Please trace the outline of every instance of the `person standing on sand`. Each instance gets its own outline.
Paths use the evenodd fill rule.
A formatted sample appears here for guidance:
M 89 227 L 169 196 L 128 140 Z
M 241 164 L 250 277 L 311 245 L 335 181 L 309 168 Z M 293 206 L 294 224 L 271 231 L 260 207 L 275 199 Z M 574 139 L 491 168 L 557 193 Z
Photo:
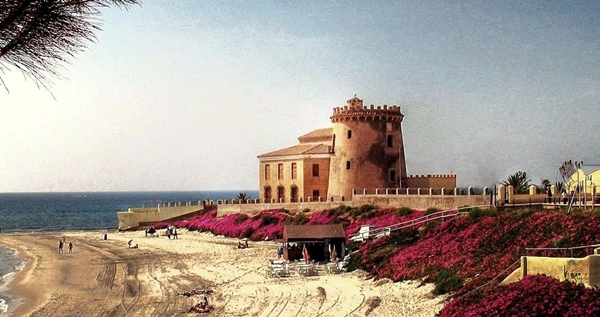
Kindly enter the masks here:
M 59 240 L 58 252 L 59 254 L 64 253 L 63 250 L 63 248 L 64 244 L 62 240 Z
M 71 253 L 72 253 L 73 249 L 73 243 L 70 241 L 68 245 L 68 252 Z

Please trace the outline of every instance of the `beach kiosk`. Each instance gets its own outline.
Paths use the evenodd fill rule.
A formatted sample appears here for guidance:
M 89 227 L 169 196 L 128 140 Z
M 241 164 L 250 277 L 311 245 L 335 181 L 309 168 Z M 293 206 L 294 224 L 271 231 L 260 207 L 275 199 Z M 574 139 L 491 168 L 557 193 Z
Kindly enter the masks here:
M 305 246 L 308 253 L 309 253 L 310 259 L 319 262 L 330 261 L 331 257 L 331 252 L 335 249 L 338 257 L 343 258 L 345 254 L 345 245 L 346 237 L 343 228 L 341 224 L 331 224 L 327 225 L 284 225 L 282 242 L 284 247 L 283 258 L 291 261 L 303 259 L 303 250 Z

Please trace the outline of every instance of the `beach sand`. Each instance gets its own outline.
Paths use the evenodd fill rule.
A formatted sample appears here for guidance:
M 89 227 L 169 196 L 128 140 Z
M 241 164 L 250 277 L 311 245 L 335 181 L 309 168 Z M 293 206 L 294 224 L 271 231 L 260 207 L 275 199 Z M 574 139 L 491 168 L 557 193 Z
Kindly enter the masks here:
M 272 241 L 250 242 L 249 249 L 237 249 L 238 240 L 202 233 L 181 231 L 177 240 L 170 240 L 165 237 L 145 237 L 143 232 L 109 232 L 107 241 L 103 239 L 104 232 L 66 232 L 1 234 L 0 243 L 18 249 L 20 256 L 29 259 L 24 270 L 18 273 L 10 285 L 11 291 L 25 300 L 10 316 L 194 316 L 186 311 L 200 300 L 198 296 L 184 297 L 176 294 L 195 289 L 210 289 L 209 303 L 216 308 L 211 313 L 202 315 L 219 316 L 433 316 L 444 306 L 445 296 L 431 296 L 432 285 L 422 285 L 418 282 L 393 283 L 387 280 L 366 279 L 365 271 L 336 274 L 328 274 L 321 265 L 318 276 L 302 277 L 292 269 L 289 277 L 277 278 L 266 275 L 267 260 L 276 257 L 277 243 Z M 58 241 L 63 237 L 75 244 L 72 254 L 65 245 L 65 254 L 58 254 Z M 132 239 L 140 248 L 129 249 L 126 242 Z

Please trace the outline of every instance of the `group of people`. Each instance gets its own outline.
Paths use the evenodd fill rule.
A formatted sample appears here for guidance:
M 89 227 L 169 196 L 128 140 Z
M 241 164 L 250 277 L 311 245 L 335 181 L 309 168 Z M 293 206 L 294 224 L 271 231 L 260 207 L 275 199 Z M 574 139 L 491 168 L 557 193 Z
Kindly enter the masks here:
M 60 254 L 64 253 L 64 247 L 66 243 L 66 239 L 64 236 L 63 238 L 59 240 L 58 251 L 59 255 Z M 68 247 L 68 253 L 72 253 L 74 246 L 72 242 L 70 241 L 69 240 Z
M 177 228 L 174 226 L 168 226 L 166 230 L 166 237 L 167 235 L 168 239 L 171 239 L 171 236 L 173 236 L 173 239 L 178 239 L 178 237 Z
M 213 306 L 208 304 L 208 298 L 209 294 L 211 294 L 214 292 L 211 290 L 200 290 L 194 289 L 188 292 L 178 293 L 178 295 L 181 295 L 189 297 L 193 295 L 202 295 L 202 300 L 189 308 L 188 313 L 196 312 L 197 313 L 206 313 L 211 311 L 215 308 Z

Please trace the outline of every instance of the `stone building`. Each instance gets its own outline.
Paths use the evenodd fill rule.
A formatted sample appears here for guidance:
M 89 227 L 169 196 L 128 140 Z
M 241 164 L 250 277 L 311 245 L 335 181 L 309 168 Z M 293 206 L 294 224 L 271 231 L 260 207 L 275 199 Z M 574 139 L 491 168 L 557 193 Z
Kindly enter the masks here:
M 299 144 L 294 146 L 259 155 L 259 198 L 267 202 L 304 202 L 324 200 L 347 200 L 352 199 L 353 190 L 384 188 L 406 188 L 410 186 L 411 177 L 407 176 L 401 123 L 404 117 L 399 106 L 364 106 L 363 101 L 354 96 L 342 107 L 335 107 L 331 117 L 332 127 L 315 130 L 299 137 Z M 444 181 L 444 187 L 451 185 L 456 186 L 456 179 L 452 174 L 448 177 L 436 175 L 437 179 Z M 419 184 L 435 185 L 436 180 L 419 176 Z

